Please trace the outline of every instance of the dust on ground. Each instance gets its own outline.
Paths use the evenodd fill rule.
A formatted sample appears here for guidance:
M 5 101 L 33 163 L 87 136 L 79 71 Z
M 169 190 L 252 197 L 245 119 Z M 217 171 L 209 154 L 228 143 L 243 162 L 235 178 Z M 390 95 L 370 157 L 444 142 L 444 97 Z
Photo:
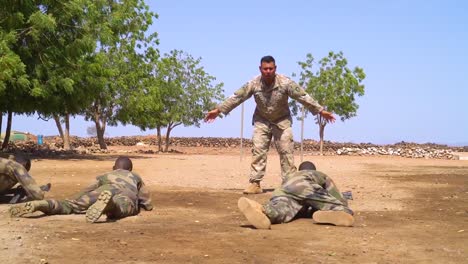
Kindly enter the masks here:
M 247 152 L 242 159 L 233 151 L 182 149 L 182 153 L 146 155 L 130 154 L 134 163 L 134 170 L 141 175 L 152 192 L 155 209 L 149 212 L 143 211 L 138 215 L 113 222 L 102 221 L 95 224 L 87 224 L 83 215 L 51 216 L 34 215 L 29 218 L 12 219 L 7 215 L 8 205 L 0 205 L 0 263 L 106 263 L 468 263 L 468 161 L 417 159 L 390 157 L 312 156 L 306 154 L 304 159 L 314 161 L 319 169 L 332 177 L 342 191 L 352 190 L 354 198 L 350 205 L 356 214 L 356 225 L 351 228 L 314 224 L 311 219 L 300 219 L 287 224 L 273 225 L 271 230 L 257 230 L 252 228 L 237 209 L 237 201 L 248 182 L 250 157 Z M 95 177 L 110 170 L 117 153 L 72 159 L 34 159 L 31 173 L 38 183 L 52 182 L 52 189 L 47 198 L 63 199 L 92 183 Z M 262 184 L 266 193 L 248 196 L 260 202 L 268 201 L 272 190 L 280 184 L 279 157 L 270 152 L 266 176 Z M 296 155 L 296 164 L 301 159 Z

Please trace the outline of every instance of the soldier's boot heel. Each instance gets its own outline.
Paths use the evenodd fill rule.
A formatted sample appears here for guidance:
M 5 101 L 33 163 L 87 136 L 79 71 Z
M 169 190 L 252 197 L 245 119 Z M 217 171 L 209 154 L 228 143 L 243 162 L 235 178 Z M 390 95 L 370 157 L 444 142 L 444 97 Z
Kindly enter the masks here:
M 86 218 L 87 222 L 93 223 L 97 221 L 104 212 L 109 205 L 113 195 L 110 191 L 106 190 L 106 191 L 101 192 L 96 202 L 87 209 L 86 214 Z
M 338 226 L 353 226 L 354 222 L 354 217 L 350 214 L 347 213 L 343 211 L 317 211 L 312 216 L 314 221 L 318 223 L 325 224 L 330 224 Z
M 262 206 L 258 203 L 254 201 L 244 197 L 241 197 L 238 201 L 238 207 L 241 212 L 242 212 L 249 222 L 251 224 L 258 229 L 269 229 L 271 225 L 271 223 L 268 217 L 264 214 L 262 210 Z
M 258 194 L 263 193 L 263 191 L 261 187 L 259 182 L 253 182 L 242 192 L 245 194 Z
M 11 217 L 20 217 L 26 214 L 32 213 L 36 211 L 35 210 L 34 202 L 25 202 L 27 203 L 17 204 L 19 205 L 14 205 L 9 208 L 9 212 Z

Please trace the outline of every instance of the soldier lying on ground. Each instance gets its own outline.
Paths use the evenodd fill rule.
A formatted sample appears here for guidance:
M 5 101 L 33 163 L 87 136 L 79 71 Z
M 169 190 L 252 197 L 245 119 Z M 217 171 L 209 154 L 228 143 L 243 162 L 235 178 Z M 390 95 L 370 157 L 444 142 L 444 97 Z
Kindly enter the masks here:
M 0 158 L 0 202 L 7 202 L 12 203 L 23 202 L 31 200 L 40 200 L 44 198 L 44 192 L 50 190 L 50 183 L 43 186 L 38 186 L 33 178 L 28 173 L 31 167 L 31 160 L 28 158 L 21 155 L 17 155 L 11 156 L 8 159 Z
M 96 222 L 102 214 L 106 214 L 107 219 L 118 219 L 138 214 L 140 206 L 147 210 L 152 210 L 150 194 L 146 188 L 143 181 L 140 176 L 132 172 L 132 161 L 127 157 L 119 157 L 115 162 L 113 171 L 97 177 L 96 182 L 79 193 L 70 199 L 62 200 L 56 200 L 50 199 L 38 201 L 34 201 L 12 206 L 9 211 L 12 217 L 19 217 L 33 212 L 40 211 L 47 215 L 64 214 L 74 214 L 86 213 L 86 220 L 92 223 Z
M 252 200 L 242 197 L 238 200 L 238 207 L 252 225 L 260 229 L 269 229 L 272 224 L 277 224 L 290 222 L 301 212 L 311 209 L 314 211 L 312 216 L 315 222 L 331 224 L 341 226 L 352 226 L 354 222 L 353 212 L 348 206 L 347 200 L 341 194 L 332 180 L 325 174 L 316 170 L 315 165 L 311 162 L 306 161 L 301 164 L 298 171 L 289 175 L 280 188 L 278 188 L 274 191 L 271 199 L 266 204 L 262 205 Z

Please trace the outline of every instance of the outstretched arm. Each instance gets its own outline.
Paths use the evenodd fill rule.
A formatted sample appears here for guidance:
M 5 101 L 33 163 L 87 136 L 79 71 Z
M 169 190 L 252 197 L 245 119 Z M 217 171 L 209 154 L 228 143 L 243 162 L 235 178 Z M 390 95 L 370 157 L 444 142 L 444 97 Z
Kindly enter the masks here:
M 35 200 L 42 200 L 44 197 L 44 193 L 41 189 L 37 184 L 33 178 L 29 175 L 27 170 L 22 166 L 14 166 L 13 164 L 9 164 L 11 165 L 8 165 L 10 169 L 12 174 L 13 174 L 20 185 L 22 186 L 26 193 L 29 198 Z
M 320 116 L 326 120 L 327 122 L 331 122 L 332 123 L 336 120 L 332 113 L 324 110 L 323 110 L 319 112 Z
M 145 210 L 149 211 L 153 209 L 152 201 L 151 197 L 151 193 L 149 191 L 146 187 L 143 181 L 142 180 L 138 193 L 138 198 L 139 206 L 143 207 Z
M 215 108 L 207 113 L 204 120 L 209 123 L 213 122 L 220 113 L 227 114 L 243 102 L 252 96 L 253 92 L 250 83 L 247 83 L 238 90 L 231 96 L 224 101 Z
M 214 121 L 220 113 L 221 113 L 219 109 L 216 108 L 212 110 L 207 113 L 204 119 L 205 122 L 210 123 L 214 122 Z
M 331 112 L 325 111 L 323 106 L 322 106 L 316 101 L 308 94 L 296 83 L 292 81 L 291 82 L 291 83 L 288 90 L 288 95 L 299 102 L 314 115 L 319 115 L 323 118 L 328 122 L 334 122 L 335 118 Z

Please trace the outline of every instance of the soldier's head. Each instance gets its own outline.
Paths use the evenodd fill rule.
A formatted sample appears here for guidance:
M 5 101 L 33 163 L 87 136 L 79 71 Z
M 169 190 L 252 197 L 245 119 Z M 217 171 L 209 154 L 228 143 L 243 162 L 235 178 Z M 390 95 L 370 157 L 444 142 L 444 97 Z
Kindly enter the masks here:
M 31 167 L 31 160 L 27 157 L 23 155 L 19 154 L 15 154 L 14 156 L 14 160 L 18 163 L 22 165 L 27 171 L 29 171 Z
M 275 60 L 272 56 L 268 55 L 261 58 L 260 64 L 259 68 L 262 76 L 263 81 L 267 83 L 267 84 L 271 84 L 274 81 L 276 73 L 276 67 Z
M 299 171 L 306 170 L 316 170 L 316 166 L 311 162 L 309 161 L 305 161 L 301 163 L 299 167 Z
M 129 157 L 124 156 L 122 156 L 117 158 L 113 167 L 114 170 L 120 169 L 125 170 L 132 171 L 133 166 L 132 162 Z

